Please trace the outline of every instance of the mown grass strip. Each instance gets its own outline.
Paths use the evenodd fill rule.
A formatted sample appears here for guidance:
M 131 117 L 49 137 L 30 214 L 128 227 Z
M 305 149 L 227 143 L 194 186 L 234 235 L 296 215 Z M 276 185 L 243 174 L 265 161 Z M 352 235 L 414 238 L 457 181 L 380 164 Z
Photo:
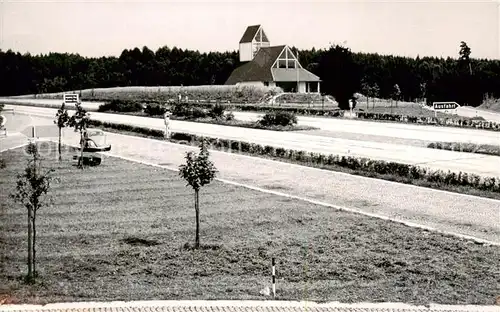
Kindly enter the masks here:
M 99 301 L 183 299 L 198 300 L 264 300 L 270 298 L 259 294 L 260 290 L 269 285 L 271 256 L 277 259 L 277 291 L 280 300 L 299 300 L 354 302 L 401 302 L 419 304 L 493 304 L 497 293 L 498 276 L 493 273 L 498 264 L 499 247 L 487 245 L 357 214 L 341 211 L 295 199 L 288 199 L 218 182 L 209 185 L 201 192 L 201 250 L 193 250 L 185 245 L 193 242 L 194 221 L 193 192 L 175 172 L 114 158 L 99 166 L 78 170 L 67 157 L 57 162 L 57 144 L 44 144 L 39 151 L 45 158 L 43 165 L 55 169 L 62 183 L 54 183 L 51 192 L 54 201 L 42 211 L 39 239 L 39 283 L 32 285 L 22 283 L 25 259 L 25 208 L 12 202 L 8 195 L 14 189 L 17 176 L 26 166 L 26 155 L 21 148 L 2 153 L 9 161 L 0 179 L 6 190 L 0 193 L 0 255 L 2 262 L 0 296 L 6 295 L 10 304 L 42 304 L 52 302 Z M 307 293 L 304 298 L 304 287 L 307 283 Z

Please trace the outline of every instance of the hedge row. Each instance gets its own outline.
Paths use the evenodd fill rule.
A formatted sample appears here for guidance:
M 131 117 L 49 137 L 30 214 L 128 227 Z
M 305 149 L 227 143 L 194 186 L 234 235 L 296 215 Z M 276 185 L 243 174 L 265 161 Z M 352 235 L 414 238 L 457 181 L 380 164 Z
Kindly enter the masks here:
M 448 126 L 464 128 L 472 128 L 496 131 L 500 131 L 500 123 L 491 122 L 482 120 L 463 119 L 453 118 L 414 116 L 381 113 L 357 112 L 356 114 L 359 119 L 379 121 L 390 121 L 404 123 L 408 123 L 428 125 Z M 238 110 L 245 111 L 257 111 L 280 110 L 294 113 L 300 115 L 304 115 L 338 117 L 344 117 L 345 111 L 339 110 L 328 110 L 309 108 L 274 107 L 266 106 L 258 106 L 234 105 L 233 107 Z
M 124 100 L 111 100 L 110 102 L 100 105 L 98 109 L 98 112 L 142 112 L 144 109 L 143 105 L 136 101 Z
M 500 193 L 500 178 L 482 178 L 477 174 L 447 172 L 440 170 L 434 170 L 407 164 L 347 156 L 331 155 L 281 148 L 240 141 L 203 137 L 185 133 L 173 133 L 172 139 L 178 141 L 186 141 L 192 144 L 198 144 L 203 140 L 207 140 L 214 149 L 241 152 L 256 155 L 268 156 L 298 162 L 304 164 L 313 164 L 323 166 L 336 166 L 353 170 L 382 175 L 391 175 L 405 178 L 407 183 L 412 180 L 423 180 L 433 183 L 455 186 L 467 186 L 482 190 Z
M 471 153 L 483 154 L 487 155 L 500 156 L 500 146 L 484 144 L 464 143 L 454 142 L 434 142 L 428 144 L 427 148 L 440 149 L 445 150 L 462 152 Z M 499 161 L 500 164 L 500 158 Z
M 405 183 L 411 183 L 412 180 L 421 180 L 440 185 L 459 186 L 466 186 L 481 190 L 500 193 L 500 178 L 483 178 L 476 174 L 447 172 L 440 170 L 432 170 L 425 168 L 407 164 L 347 156 L 331 155 L 281 148 L 240 141 L 236 141 L 216 138 L 204 137 L 186 133 L 174 133 L 171 134 L 171 141 L 181 141 L 193 144 L 198 144 L 205 140 L 209 142 L 211 148 L 219 150 L 265 156 L 297 162 L 306 165 L 335 166 L 378 175 L 382 178 L 386 178 L 390 175 L 403 178 Z M 118 130 L 134 132 L 154 137 L 163 137 L 163 131 L 159 130 L 97 121 L 91 119 L 91 124 L 95 126 L 101 126 Z
M 328 100 L 324 98 L 321 94 L 315 93 L 288 93 L 281 95 L 275 99 L 275 103 L 299 103 L 304 104 L 317 103 L 321 104 L 322 103 L 328 103 Z
M 340 110 L 325 110 L 309 108 L 281 107 L 277 106 L 253 104 L 235 104 L 220 102 L 216 103 L 216 105 L 224 106 L 227 110 L 242 111 L 259 112 L 280 111 L 302 115 L 330 116 L 333 117 L 343 117 L 344 112 Z M 212 108 L 215 104 L 205 103 L 190 103 L 182 102 L 179 104 L 170 105 L 173 106 L 182 105 L 191 106 L 193 105 L 204 109 L 208 109 Z M 151 106 L 166 105 L 166 104 L 156 101 L 144 101 L 144 103 Z
M 495 131 L 500 131 L 500 123 L 491 122 L 482 120 L 464 119 L 455 118 L 433 117 L 420 117 L 401 115 L 384 114 L 376 113 L 359 112 L 357 114 L 358 118 L 362 119 L 375 120 L 385 120 L 398 122 L 411 123 L 424 124 L 429 125 L 452 126 L 464 128 L 474 128 L 490 130 Z
M 357 118 L 366 120 L 383 121 L 391 121 L 395 122 L 428 125 L 450 126 L 464 128 L 472 128 L 496 131 L 500 131 L 500 123 L 492 122 L 481 120 L 436 117 L 412 116 L 393 114 L 363 112 L 356 112 Z M 280 107 L 273 106 L 249 105 L 232 105 L 233 109 L 243 111 L 260 111 L 279 110 L 294 113 L 298 115 L 336 117 L 343 118 L 345 111 L 341 110 L 310 108 Z

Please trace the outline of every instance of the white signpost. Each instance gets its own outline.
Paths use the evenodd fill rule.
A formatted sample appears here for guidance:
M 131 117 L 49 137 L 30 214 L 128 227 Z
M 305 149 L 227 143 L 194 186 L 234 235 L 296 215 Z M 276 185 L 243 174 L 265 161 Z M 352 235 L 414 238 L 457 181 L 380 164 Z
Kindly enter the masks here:
M 65 105 L 72 104 L 76 104 L 80 101 L 79 100 L 78 94 L 64 94 L 63 96 L 63 100 L 65 104 Z
M 456 113 L 456 109 L 460 107 L 460 106 L 458 103 L 454 102 L 433 102 L 433 108 L 435 112 L 435 117 L 437 117 L 437 111 L 444 111 L 444 113 L 449 113 L 449 111 L 452 111 L 452 113 Z

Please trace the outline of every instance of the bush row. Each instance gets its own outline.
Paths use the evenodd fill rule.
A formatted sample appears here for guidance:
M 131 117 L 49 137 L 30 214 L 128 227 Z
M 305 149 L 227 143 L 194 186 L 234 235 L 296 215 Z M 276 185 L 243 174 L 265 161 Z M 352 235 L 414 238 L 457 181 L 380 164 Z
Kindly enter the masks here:
M 412 116 L 381 113 L 357 112 L 356 114 L 359 119 L 379 121 L 390 121 L 404 123 L 408 123 L 428 125 L 450 126 L 464 128 L 472 128 L 496 131 L 500 131 L 500 123 L 491 122 L 482 120 L 452 118 L 416 116 Z M 262 111 L 277 110 L 291 112 L 300 115 L 307 115 L 333 117 L 344 117 L 345 110 L 327 110 L 311 108 L 282 107 L 278 108 L 270 106 L 255 106 L 233 105 L 235 109 L 243 111 Z
M 174 119 L 193 120 L 207 118 L 211 118 L 215 121 L 229 121 L 234 120 L 234 115 L 230 112 L 226 112 L 227 106 L 221 104 L 209 105 L 196 105 L 185 103 L 181 103 L 169 106 Z M 297 123 L 297 118 L 294 113 L 278 110 L 272 110 L 264 115 L 262 119 L 252 128 L 258 128 L 259 125 L 265 128 L 268 128 L 274 126 L 280 126 L 284 127 L 296 125 Z M 166 111 L 167 107 L 166 105 L 154 104 L 148 104 L 144 110 L 145 113 L 151 116 L 157 116 L 162 114 Z
M 143 105 L 136 101 L 126 100 L 120 100 L 114 99 L 107 103 L 100 105 L 98 109 L 98 112 L 142 112 L 144 109 Z
M 463 143 L 453 142 L 433 142 L 428 144 L 427 148 L 439 149 L 453 151 L 472 153 L 483 154 L 487 155 L 500 156 L 500 146 L 491 145 L 485 144 Z
M 198 144 L 203 140 L 207 140 L 212 148 L 221 150 L 273 157 L 292 161 L 307 165 L 312 164 L 322 166 L 335 166 L 368 173 L 376 174 L 381 176 L 390 175 L 404 178 L 407 183 L 413 180 L 423 180 L 431 183 L 454 186 L 467 186 L 482 190 L 494 192 L 500 192 L 500 178 L 491 177 L 489 178 L 483 178 L 478 175 L 461 172 L 457 173 L 430 169 L 407 164 L 347 156 L 333 155 L 328 155 L 298 150 L 293 150 L 270 146 L 264 146 L 259 144 L 215 138 L 203 137 L 185 133 L 173 133 L 172 140 L 181 141 L 186 141 L 192 144 Z
M 417 117 L 413 116 L 401 115 L 378 113 L 361 112 L 357 113 L 358 118 L 372 120 L 383 120 L 399 122 L 410 123 L 414 123 L 430 125 L 453 126 L 467 128 L 477 128 L 491 130 L 496 131 L 500 131 L 500 123 L 491 122 L 482 120 L 466 119 L 453 118 L 437 117 L 427 117 L 421 116 Z
M 205 140 L 207 140 L 211 148 L 231 152 L 239 152 L 254 155 L 273 157 L 300 163 L 305 165 L 332 166 L 345 168 L 360 172 L 377 175 L 378 177 L 387 179 L 391 176 L 403 178 L 403 182 L 409 183 L 413 180 L 423 180 L 437 185 L 462 186 L 470 187 L 481 190 L 500 193 L 500 178 L 483 178 L 478 175 L 460 172 L 461 173 L 448 172 L 437 170 L 432 170 L 425 168 L 407 164 L 347 156 L 329 155 L 298 150 L 294 150 L 240 141 L 236 141 L 216 138 L 204 137 L 186 133 L 177 133 L 175 132 L 171 134 L 171 140 L 176 141 L 183 141 L 192 144 L 198 144 Z M 154 129 L 96 121 L 91 119 L 91 124 L 95 126 L 100 126 L 125 131 L 130 131 L 153 137 L 163 137 L 163 131 Z
M 320 103 L 327 102 L 327 101 L 321 94 L 315 93 L 287 93 L 279 96 L 275 99 L 275 103 L 299 103 L 303 104 L 316 103 Z

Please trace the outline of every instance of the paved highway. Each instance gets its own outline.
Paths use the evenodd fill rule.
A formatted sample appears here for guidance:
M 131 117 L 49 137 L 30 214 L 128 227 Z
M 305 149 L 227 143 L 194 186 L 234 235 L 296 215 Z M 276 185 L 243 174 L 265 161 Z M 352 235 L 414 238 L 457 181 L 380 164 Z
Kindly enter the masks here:
M 334 132 L 345 132 L 408 139 L 440 141 L 487 144 L 493 144 L 500 145 L 500 132 L 488 131 L 476 129 L 468 129 L 449 127 L 443 127 L 416 125 L 399 123 L 378 122 L 355 120 L 300 116 L 297 121 L 301 125 L 306 125 Z M 241 112 L 235 112 L 235 118 L 241 120 L 256 120 L 264 114 Z
M 498 113 L 488 111 L 476 108 L 468 107 L 460 107 L 457 109 L 457 113 L 461 116 L 470 117 L 482 117 L 486 120 L 491 121 L 498 123 L 500 123 L 500 114 Z
M 342 132 L 381 136 L 389 138 L 414 139 L 419 140 L 457 142 L 500 145 L 500 132 L 488 131 L 476 129 L 468 129 L 449 127 L 443 127 L 429 126 L 395 123 L 389 123 L 365 121 L 326 118 L 324 117 L 316 117 L 298 116 L 298 123 L 301 125 L 306 125 L 333 132 Z M 249 112 L 234 112 L 236 119 L 247 121 L 257 120 L 264 114 Z M 10 101 L 15 101 L 21 103 L 60 105 L 61 100 L 44 100 L 8 99 Z M 97 109 L 101 103 L 95 102 L 82 102 L 83 106 L 88 109 Z M 0 102 L 7 100 L 5 99 L 0 99 Z
M 306 133 L 281 132 L 225 126 L 181 121 L 172 121 L 172 130 L 174 131 L 227 139 L 244 141 L 298 150 L 304 150 L 317 153 L 346 155 L 419 165 L 433 169 L 468 172 L 486 176 L 493 176 L 500 177 L 500 157 L 475 154 L 446 151 L 403 145 L 364 141 L 342 139 L 330 137 L 310 135 Z M 158 129 L 164 129 L 163 120 L 151 118 L 101 113 L 91 113 L 92 118 L 96 120 L 127 124 Z M 15 106 L 16 111 L 51 118 L 56 114 L 56 109 L 22 106 Z M 10 108 L 14 106 L 5 106 Z
M 491 199 L 440 191 L 426 188 L 318 169 L 254 157 L 217 151 L 212 151 L 211 157 L 219 171 L 218 177 L 227 183 L 238 183 L 252 187 L 256 187 L 261 191 L 304 200 L 312 200 L 315 204 L 326 205 L 331 208 L 338 208 L 384 218 L 389 218 L 402 222 L 407 222 L 448 232 L 471 236 L 500 244 L 500 201 Z M 196 147 L 143 138 L 112 133 L 108 133 L 106 141 L 112 145 L 111 151 L 103 154 L 119 157 L 124 157 L 128 160 L 163 166 L 174 169 L 185 162 L 185 152 L 198 149 Z M 22 114 L 8 116 L 9 137 L 0 138 L 0 150 L 27 143 L 26 137 L 14 132 L 17 128 L 21 130 L 31 118 L 34 124 L 56 128 L 51 119 L 42 117 L 32 117 Z M 76 144 L 79 140 L 79 134 L 70 129 L 63 129 L 63 140 L 64 144 Z M 48 131 L 54 141 L 57 141 L 57 131 Z M 71 152 L 65 157 L 72 157 Z

